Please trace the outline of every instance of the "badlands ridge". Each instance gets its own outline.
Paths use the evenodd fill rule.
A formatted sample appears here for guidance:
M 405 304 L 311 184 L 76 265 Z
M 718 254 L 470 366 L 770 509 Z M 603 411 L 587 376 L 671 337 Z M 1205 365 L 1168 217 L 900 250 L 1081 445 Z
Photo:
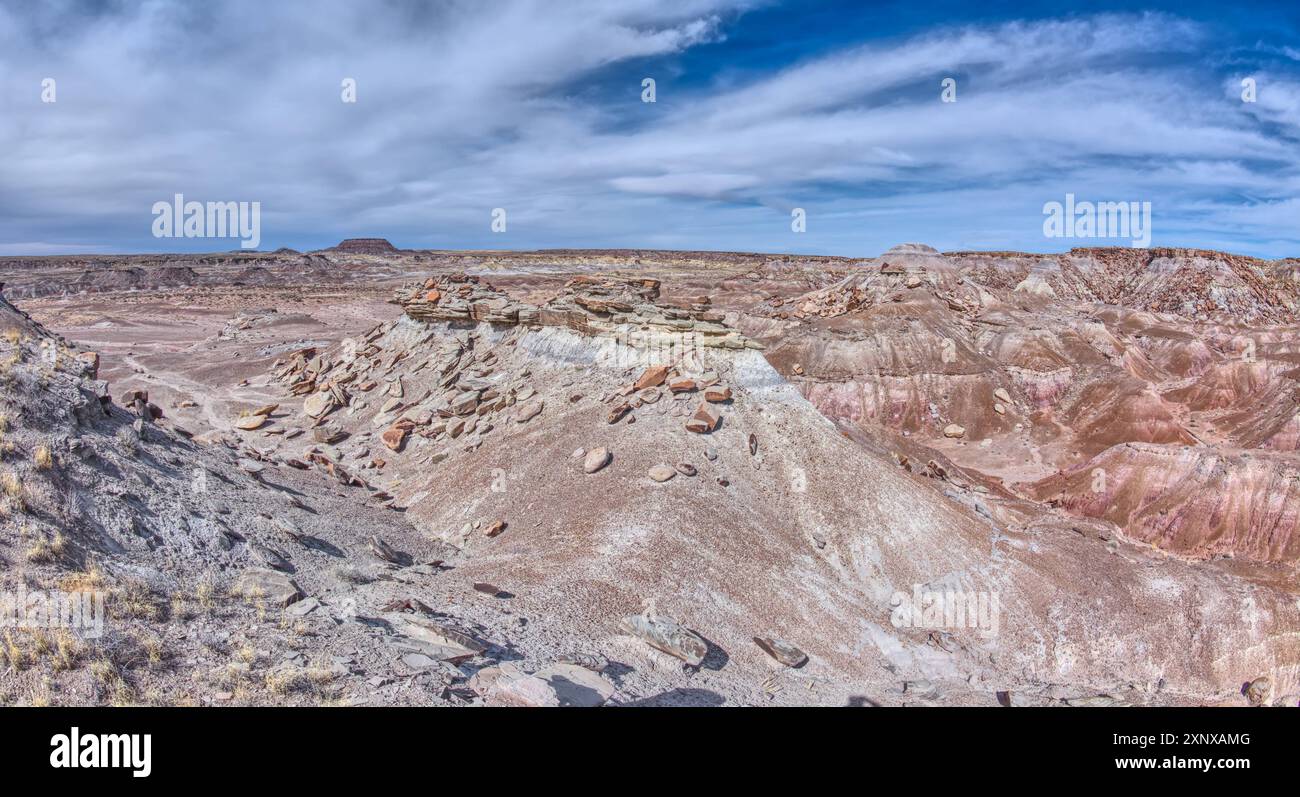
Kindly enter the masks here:
M 355 239 L 319 252 L 0 258 L 4 418 L 0 551 L 6 590 L 97 591 L 108 595 L 104 635 L 6 630 L 0 696 L 7 703 L 595 705 L 965 705 L 1296 704 L 1300 699 L 1300 335 L 1298 264 L 1195 250 L 1080 249 L 1057 255 L 939 251 L 910 243 L 870 259 L 639 250 L 504 252 L 400 251 L 381 239 Z M 916 595 L 971 596 L 964 620 L 910 611 Z

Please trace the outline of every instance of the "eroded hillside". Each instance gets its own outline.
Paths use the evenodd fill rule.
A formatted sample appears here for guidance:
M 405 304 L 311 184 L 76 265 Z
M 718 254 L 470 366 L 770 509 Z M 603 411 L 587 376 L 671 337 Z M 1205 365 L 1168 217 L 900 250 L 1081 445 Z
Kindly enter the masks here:
M 7 468 L 34 500 L 7 503 L 4 550 L 11 582 L 100 588 L 109 594 L 111 644 L 82 640 L 66 661 L 48 653 L 74 642 L 22 637 L 3 685 L 10 702 L 685 703 L 1242 703 L 1245 682 L 1282 703 L 1300 693 L 1296 597 L 1297 378 L 1294 283 L 1283 265 L 1209 252 L 1080 250 L 1061 256 L 938 252 L 913 243 L 872 259 L 639 251 L 403 252 L 366 238 L 322 252 L 9 260 L 5 287 L 41 324 L 7 308 L 12 337 Z M 898 622 L 899 601 L 919 589 L 998 597 L 997 625 L 942 629 Z

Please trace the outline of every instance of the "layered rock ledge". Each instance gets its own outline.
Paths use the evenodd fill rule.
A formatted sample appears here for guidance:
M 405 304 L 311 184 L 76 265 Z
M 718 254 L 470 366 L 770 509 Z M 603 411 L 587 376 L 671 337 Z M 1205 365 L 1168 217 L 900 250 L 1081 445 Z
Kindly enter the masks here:
M 659 280 L 605 276 L 579 276 L 567 282 L 561 293 L 541 307 L 518 301 L 478 277 L 461 273 L 428 278 L 424 283 L 411 283 L 398 290 L 394 300 L 410 318 L 420 321 L 473 321 L 508 326 L 565 327 L 590 336 L 620 338 L 631 345 L 652 344 L 665 339 L 679 339 L 689 336 L 692 344 L 708 348 L 736 349 L 763 348 L 727 323 L 725 313 L 712 308 L 707 297 L 670 305 L 659 300 Z

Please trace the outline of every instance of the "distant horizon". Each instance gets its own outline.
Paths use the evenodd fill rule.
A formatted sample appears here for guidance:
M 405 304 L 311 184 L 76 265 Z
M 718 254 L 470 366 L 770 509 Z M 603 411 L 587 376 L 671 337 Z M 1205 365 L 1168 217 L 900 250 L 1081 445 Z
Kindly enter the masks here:
M 333 250 L 346 241 L 357 240 L 383 240 L 392 245 L 398 253 L 491 254 L 495 253 L 518 254 L 557 252 L 606 252 L 629 251 L 633 252 L 722 254 L 862 260 L 879 258 L 889 253 L 889 249 L 873 254 L 849 255 L 767 250 L 759 251 L 700 248 L 660 248 L 640 246 L 579 247 L 571 246 L 528 248 L 428 248 L 400 246 L 389 239 L 378 236 L 358 236 L 340 240 L 328 246 L 305 249 L 291 246 L 251 249 L 222 249 L 195 251 L 140 251 L 124 252 L 102 251 L 81 251 L 52 254 L 0 254 L 0 259 L 99 257 L 196 257 L 216 255 L 268 255 L 286 249 L 302 255 Z M 1176 246 L 1154 245 L 1142 248 L 1111 245 L 1079 245 L 1056 251 L 1034 251 L 1002 248 L 978 249 L 935 249 L 940 255 L 981 254 L 1016 254 L 1030 256 L 1053 257 L 1084 250 L 1160 251 L 1168 250 L 1203 251 L 1273 262 L 1300 259 L 1300 255 L 1276 257 L 1260 257 L 1242 252 L 1196 246 Z M 925 242 L 909 241 L 894 245 L 916 244 Z

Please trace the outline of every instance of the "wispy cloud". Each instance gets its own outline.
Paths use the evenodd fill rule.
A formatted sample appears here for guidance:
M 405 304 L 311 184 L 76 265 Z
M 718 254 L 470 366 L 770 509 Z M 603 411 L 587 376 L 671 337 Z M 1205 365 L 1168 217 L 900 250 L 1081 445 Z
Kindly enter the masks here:
M 1152 13 L 938 27 L 908 38 L 863 41 L 734 78 L 725 64 L 700 57 L 686 70 L 675 59 L 720 41 L 752 3 L 725 0 L 540 3 L 294 4 L 229 0 L 199 5 L 158 2 L 126 7 L 63 3 L 0 8 L 0 148 L 0 240 L 10 252 L 27 242 L 102 241 L 119 249 L 224 248 L 209 241 L 158 241 L 149 236 L 150 206 L 179 192 L 196 199 L 261 201 L 265 245 L 321 245 L 347 235 L 383 234 L 406 246 L 638 246 L 873 253 L 906 238 L 945 247 L 1058 248 L 1041 237 L 1041 205 L 1065 194 L 1154 203 L 1156 245 L 1228 241 L 1237 250 L 1277 256 L 1300 252 L 1300 225 L 1283 226 L 1300 184 L 1300 77 L 1278 67 L 1258 73 L 1258 103 L 1240 102 L 1240 74 L 1226 74 L 1202 55 L 1213 34 L 1202 22 Z M 511 224 L 503 237 L 490 233 L 490 211 L 506 207 Z M 641 103 L 641 78 L 658 77 L 659 103 Z M 790 232 L 789 208 L 807 209 L 808 233 Z M 58 103 L 39 102 L 43 77 L 58 79 Z M 958 102 L 940 103 L 940 80 L 957 78 Z M 340 102 L 340 80 L 357 79 L 358 103 Z

